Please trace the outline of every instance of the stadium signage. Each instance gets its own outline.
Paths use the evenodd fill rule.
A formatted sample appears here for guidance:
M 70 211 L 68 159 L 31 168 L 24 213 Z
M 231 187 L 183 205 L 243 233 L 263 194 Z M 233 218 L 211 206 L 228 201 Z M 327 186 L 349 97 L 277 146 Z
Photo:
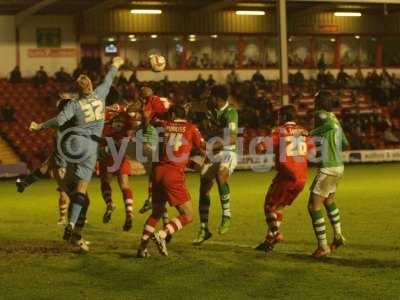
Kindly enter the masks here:
M 343 152 L 343 160 L 347 163 L 362 162 L 360 163 L 377 162 L 391 162 L 400 161 L 400 150 L 396 149 L 391 150 L 375 150 L 367 151 L 369 150 L 353 151 Z
M 65 57 L 76 57 L 78 51 L 74 48 L 35 48 L 33 49 L 28 49 L 28 57 L 33 58 L 37 58 L 50 57 L 54 58 Z
M 316 24 L 312 25 L 300 25 L 296 27 L 296 31 L 300 33 L 311 33 L 309 32 L 318 33 L 337 33 L 339 28 L 338 29 L 338 25 L 332 24 L 333 25 L 329 24 L 321 25 Z
M 346 163 L 369 163 L 392 162 L 400 162 L 400 149 L 394 149 L 392 150 L 369 150 L 351 151 L 347 151 L 343 152 L 343 161 Z M 273 156 L 269 157 L 268 156 L 248 155 L 244 155 L 240 157 L 237 169 L 246 170 L 254 169 L 261 170 L 269 170 L 274 164 Z

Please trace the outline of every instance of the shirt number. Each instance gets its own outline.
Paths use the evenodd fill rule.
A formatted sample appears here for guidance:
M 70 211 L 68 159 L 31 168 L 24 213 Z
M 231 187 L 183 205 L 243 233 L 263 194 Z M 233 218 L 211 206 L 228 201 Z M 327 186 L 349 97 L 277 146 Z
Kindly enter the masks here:
M 170 133 L 168 136 L 168 145 L 171 147 L 173 147 L 174 151 L 178 151 L 182 145 L 182 140 L 183 136 L 182 133 Z
M 84 114 L 86 124 L 87 123 L 93 122 L 95 121 L 104 119 L 104 106 L 102 101 L 100 100 L 96 100 L 88 103 L 81 103 L 81 108 Z
M 306 138 L 303 136 L 297 136 L 299 137 L 293 136 L 289 136 L 285 138 L 286 144 L 286 153 L 288 157 L 302 156 L 306 156 L 307 154 L 307 147 Z

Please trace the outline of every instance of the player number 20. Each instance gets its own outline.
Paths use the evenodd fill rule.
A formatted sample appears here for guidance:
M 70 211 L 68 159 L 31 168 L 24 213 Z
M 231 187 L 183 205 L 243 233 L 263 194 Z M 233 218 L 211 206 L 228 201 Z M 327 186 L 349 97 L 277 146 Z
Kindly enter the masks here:
M 102 101 L 98 100 L 96 100 L 86 104 L 81 104 L 81 107 L 83 112 L 85 116 L 85 121 L 86 123 L 93 122 L 95 121 L 104 119 L 104 112 L 103 105 Z
M 291 136 L 290 137 L 286 137 L 286 153 L 288 157 L 300 156 L 304 156 L 307 155 L 307 144 L 304 136 L 297 137 Z

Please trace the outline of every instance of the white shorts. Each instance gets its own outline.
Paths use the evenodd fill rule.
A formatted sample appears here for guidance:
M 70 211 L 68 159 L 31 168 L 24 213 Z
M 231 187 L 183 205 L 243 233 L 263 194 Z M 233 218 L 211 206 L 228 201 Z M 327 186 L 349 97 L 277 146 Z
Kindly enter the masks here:
M 212 162 L 204 164 L 201 171 L 201 177 L 204 178 L 211 180 L 215 179 L 220 169 L 226 169 L 229 171 L 229 175 L 231 175 L 234 171 L 237 165 L 237 153 L 232 151 L 221 151 L 220 153 L 215 156 L 216 160 L 215 162 Z
M 319 170 L 310 189 L 312 193 L 320 196 L 326 198 L 331 194 L 336 193 L 338 184 L 343 176 L 344 171 L 344 167 L 333 167 L 331 168 L 323 168 Z

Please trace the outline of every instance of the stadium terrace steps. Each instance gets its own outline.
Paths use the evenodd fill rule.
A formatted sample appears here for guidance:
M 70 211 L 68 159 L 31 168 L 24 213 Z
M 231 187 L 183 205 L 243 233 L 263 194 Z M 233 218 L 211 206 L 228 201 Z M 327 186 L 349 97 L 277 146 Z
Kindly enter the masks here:
M 0 137 L 0 164 L 15 164 L 23 162 L 21 160 L 12 148 L 8 145 L 4 139 Z
M 18 84 L 11 84 L 5 81 L 0 81 L 0 106 L 9 103 L 15 110 L 15 121 L 11 122 L 2 122 L 0 129 L 0 133 L 13 149 L 31 169 L 38 167 L 46 156 L 51 152 L 54 144 L 52 132 L 48 130 L 38 133 L 33 133 L 28 130 L 29 124 L 32 121 L 43 122 L 56 114 L 55 101 L 61 86 L 50 80 L 46 85 L 40 87 L 36 87 L 30 83 L 26 82 Z

